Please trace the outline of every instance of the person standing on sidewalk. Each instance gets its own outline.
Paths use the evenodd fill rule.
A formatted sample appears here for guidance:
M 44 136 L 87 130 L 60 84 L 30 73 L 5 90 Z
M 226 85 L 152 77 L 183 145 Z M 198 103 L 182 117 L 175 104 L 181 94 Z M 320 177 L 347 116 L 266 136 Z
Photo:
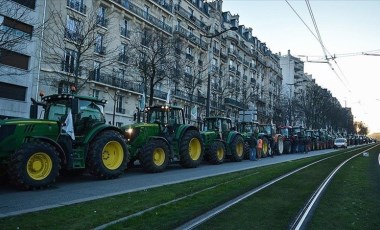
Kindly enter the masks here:
M 260 139 L 258 139 L 257 146 L 257 158 L 260 159 L 262 154 L 263 141 L 260 137 Z
M 249 139 L 250 155 L 249 159 L 252 161 L 257 161 L 256 154 L 256 150 L 257 142 L 256 138 L 254 134 L 252 134 L 250 139 Z

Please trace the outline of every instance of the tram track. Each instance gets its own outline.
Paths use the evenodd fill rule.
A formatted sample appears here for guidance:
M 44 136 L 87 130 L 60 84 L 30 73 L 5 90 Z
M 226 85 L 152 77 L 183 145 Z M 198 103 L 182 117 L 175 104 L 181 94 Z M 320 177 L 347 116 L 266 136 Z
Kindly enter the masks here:
M 303 170 L 313 166 L 321 162 L 326 161 L 346 154 L 350 154 L 345 160 L 332 170 L 330 174 L 325 178 L 320 186 L 314 191 L 309 199 L 300 210 L 301 210 L 297 215 L 297 216 L 291 224 L 289 229 L 303 229 L 306 224 L 308 219 L 312 216 L 315 206 L 326 188 L 328 184 L 334 176 L 345 163 L 351 159 L 375 147 L 377 145 L 369 147 L 367 146 L 353 149 L 331 156 L 326 157 L 296 169 L 290 172 L 276 178 L 244 194 L 221 205 L 204 214 L 197 217 L 180 226 L 175 229 L 194 229 L 200 226 L 208 221 L 213 218 L 224 212 L 233 206 L 237 205 L 246 199 L 251 197 L 255 194 L 265 189 L 270 187 L 283 180 Z

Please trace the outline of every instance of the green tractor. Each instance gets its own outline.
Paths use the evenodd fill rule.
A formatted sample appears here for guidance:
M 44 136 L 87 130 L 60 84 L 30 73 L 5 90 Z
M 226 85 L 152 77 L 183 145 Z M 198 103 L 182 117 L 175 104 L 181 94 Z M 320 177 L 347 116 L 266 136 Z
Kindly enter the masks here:
M 49 186 L 59 176 L 60 172 L 77 174 L 87 170 L 93 175 L 102 179 L 110 179 L 118 177 L 126 168 L 128 160 L 126 141 L 121 130 L 113 126 L 105 124 L 103 109 L 106 101 L 94 98 L 69 94 L 58 94 L 42 97 L 42 103 L 32 99 L 33 103 L 31 107 L 31 119 L 18 119 L 0 120 L 0 174 L 7 177 L 10 182 L 23 189 L 37 189 Z M 44 119 L 37 119 L 38 106 L 44 107 Z
M 233 129 L 231 119 L 224 117 L 206 117 L 204 120 L 204 125 L 203 130 L 201 134 L 206 150 L 205 159 L 212 164 L 220 164 L 224 162 L 225 158 L 229 158 L 230 160 L 238 162 L 243 160 L 244 156 L 244 140 L 241 134 Z
M 249 142 L 251 139 L 252 135 L 254 135 L 256 140 L 258 140 L 259 129 L 259 125 L 258 122 L 251 122 L 241 121 L 243 122 L 239 122 L 237 128 L 238 128 L 238 132 L 241 133 L 242 136 L 244 140 L 244 157 L 245 159 L 249 159 L 250 151 Z
M 168 164 L 178 162 L 182 167 L 189 168 L 193 168 L 199 166 L 203 158 L 203 143 L 198 128 L 194 126 L 185 123 L 184 112 L 182 108 L 177 106 L 168 106 L 154 106 L 146 108 L 143 114 L 146 122 L 139 121 L 135 124 L 127 125 L 122 127 L 128 140 L 128 145 L 130 156 L 130 162 L 132 163 L 138 160 L 146 172 L 155 173 L 164 171 Z

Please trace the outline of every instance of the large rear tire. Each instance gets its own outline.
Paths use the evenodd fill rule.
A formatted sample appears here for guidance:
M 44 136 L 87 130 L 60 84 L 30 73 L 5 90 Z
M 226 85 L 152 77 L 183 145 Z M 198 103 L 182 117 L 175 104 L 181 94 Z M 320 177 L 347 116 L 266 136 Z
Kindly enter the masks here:
M 189 168 L 193 168 L 197 167 L 201 164 L 203 157 L 203 146 L 201 137 L 199 132 L 195 130 L 188 130 L 183 136 L 179 144 L 180 164 L 182 167 Z
M 282 136 L 278 136 L 277 139 L 276 147 L 276 151 L 278 155 L 282 155 L 284 152 L 284 143 L 283 138 Z
M 231 155 L 231 160 L 237 162 L 239 162 L 243 160 L 244 156 L 244 141 L 242 137 L 238 135 L 232 141 L 230 145 Z
M 264 158 L 268 156 L 269 154 L 270 156 L 271 151 L 270 144 L 267 138 L 266 137 L 262 137 L 262 157 Z
M 224 145 L 223 142 L 219 141 L 216 141 L 211 144 L 208 154 L 209 162 L 214 165 L 223 163 L 225 158 L 226 150 Z
M 37 142 L 35 143 L 28 143 L 24 145 L 11 156 L 8 172 L 10 179 L 11 183 L 22 189 L 28 190 L 33 189 L 38 189 L 50 186 L 55 180 L 58 177 L 60 168 L 60 161 L 59 154 L 55 148 L 55 147 L 50 144 L 43 142 Z
M 128 157 L 128 152 L 126 143 L 122 135 L 115 131 L 109 130 L 101 133 L 93 140 L 90 144 L 89 150 L 87 158 L 87 163 L 89 168 L 89 172 L 93 175 L 101 179 L 113 179 L 119 177 L 124 171 L 127 167 Z
M 157 173 L 161 172 L 165 170 L 169 162 L 169 150 L 170 152 L 168 145 L 164 140 L 158 139 L 152 139 L 146 144 L 144 146 L 141 151 L 140 156 L 140 161 L 143 167 L 144 171 L 151 173 Z
M 246 142 L 244 142 L 244 159 L 248 160 L 250 157 L 251 150 L 249 144 Z

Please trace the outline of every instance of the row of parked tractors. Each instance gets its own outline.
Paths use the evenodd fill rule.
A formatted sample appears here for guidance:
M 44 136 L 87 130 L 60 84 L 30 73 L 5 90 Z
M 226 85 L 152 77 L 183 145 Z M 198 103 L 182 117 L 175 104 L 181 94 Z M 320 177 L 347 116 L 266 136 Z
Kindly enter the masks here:
M 183 108 L 172 106 L 153 106 L 137 113 L 135 123 L 120 128 L 107 124 L 103 112 L 106 101 L 91 97 L 68 94 L 57 94 L 41 97 L 41 102 L 32 99 L 33 103 L 30 109 L 30 119 L 16 119 L 0 120 L 0 178 L 9 182 L 22 189 L 37 189 L 46 187 L 53 183 L 59 175 L 77 175 L 87 172 L 98 178 L 105 179 L 117 178 L 129 167 L 138 161 L 144 170 L 152 173 L 164 171 L 168 164 L 177 163 L 186 168 L 193 168 L 199 166 L 204 159 L 212 164 L 221 164 L 227 159 L 233 161 L 241 161 L 248 156 L 249 152 L 248 142 L 252 136 L 263 139 L 263 157 L 274 154 L 280 154 L 300 151 L 302 138 L 308 136 L 308 131 L 304 132 L 301 127 L 280 127 L 277 134 L 273 125 L 262 125 L 252 122 L 239 122 L 237 127 L 232 127 L 231 119 L 223 117 L 206 117 L 201 128 L 185 123 Z M 320 134 L 318 141 L 312 142 L 312 149 L 316 149 L 332 147 L 330 140 L 324 140 Z M 315 134 L 309 134 L 312 141 Z M 42 114 L 38 115 L 39 110 Z

